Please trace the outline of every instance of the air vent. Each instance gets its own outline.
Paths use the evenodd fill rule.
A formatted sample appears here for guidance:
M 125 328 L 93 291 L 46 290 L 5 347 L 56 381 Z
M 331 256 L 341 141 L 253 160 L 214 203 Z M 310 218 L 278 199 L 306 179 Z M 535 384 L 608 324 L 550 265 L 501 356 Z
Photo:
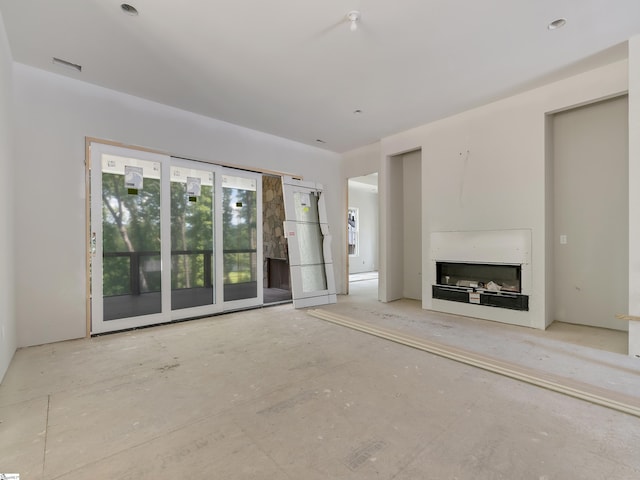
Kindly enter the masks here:
M 65 60 L 54 57 L 53 56 L 52 63 L 55 65 L 61 66 L 65 68 L 74 70 L 78 72 L 82 72 L 82 66 Z
M 553 30 L 561 28 L 566 25 L 567 21 L 563 18 L 559 18 L 549 23 L 547 28 L 550 30 Z
M 125 3 L 124 2 L 121 6 L 122 11 L 127 14 L 133 16 L 137 16 L 138 14 L 138 10 L 133 6 L 129 4 Z

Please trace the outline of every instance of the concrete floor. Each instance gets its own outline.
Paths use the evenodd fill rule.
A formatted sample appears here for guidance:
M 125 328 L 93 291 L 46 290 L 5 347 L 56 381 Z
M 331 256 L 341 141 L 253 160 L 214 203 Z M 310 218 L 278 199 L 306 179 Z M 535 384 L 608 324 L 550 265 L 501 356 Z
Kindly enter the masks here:
M 640 478 L 640 419 L 325 322 L 283 305 L 178 324 L 18 350 L 0 389 L 0 472 L 20 472 L 22 479 L 153 479 L 158 478 L 299 479 L 635 479 Z M 562 324 L 543 332 L 423 311 L 417 302 L 401 301 L 383 305 L 372 299 L 376 282 L 351 284 L 351 294 L 327 309 L 363 320 L 527 364 L 640 397 L 640 360 L 624 355 L 626 334 Z

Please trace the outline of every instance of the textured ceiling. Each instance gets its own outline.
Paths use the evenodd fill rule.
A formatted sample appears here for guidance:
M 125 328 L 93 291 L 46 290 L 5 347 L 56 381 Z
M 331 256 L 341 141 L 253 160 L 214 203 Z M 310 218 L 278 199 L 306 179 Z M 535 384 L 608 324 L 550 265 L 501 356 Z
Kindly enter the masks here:
M 123 14 L 119 0 L 0 0 L 0 6 L 15 61 L 243 126 L 339 152 L 374 142 L 381 138 L 579 71 L 626 57 L 626 39 L 640 32 L 640 0 L 257 0 L 130 0 L 139 11 L 138 17 Z M 361 11 L 360 29 L 351 33 L 345 17 L 350 10 Z M 80 73 L 51 64 L 54 56 L 83 66 Z M 568 20 L 564 29 L 547 30 L 549 22 L 561 16 Z

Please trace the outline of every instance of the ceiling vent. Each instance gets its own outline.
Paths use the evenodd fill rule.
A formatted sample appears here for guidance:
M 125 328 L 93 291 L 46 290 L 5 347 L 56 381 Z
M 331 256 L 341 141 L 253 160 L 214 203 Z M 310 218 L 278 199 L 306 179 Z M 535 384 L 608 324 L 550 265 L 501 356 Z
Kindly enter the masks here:
M 550 30 L 553 30 L 561 28 L 566 25 L 567 21 L 563 18 L 559 18 L 549 23 L 547 28 Z
M 133 16 L 137 16 L 138 14 L 138 10 L 133 6 L 129 4 L 125 3 L 124 2 L 121 6 L 122 11 L 127 14 Z
M 53 56 L 52 63 L 55 65 L 61 66 L 62 67 L 80 72 L 82 71 L 82 66 L 65 60 L 54 57 Z

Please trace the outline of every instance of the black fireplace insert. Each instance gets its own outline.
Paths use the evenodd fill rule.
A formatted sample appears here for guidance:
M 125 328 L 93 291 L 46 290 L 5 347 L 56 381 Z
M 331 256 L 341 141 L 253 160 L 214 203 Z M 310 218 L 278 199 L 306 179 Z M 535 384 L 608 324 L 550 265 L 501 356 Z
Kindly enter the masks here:
M 438 299 L 491 306 L 511 309 L 528 311 L 528 295 L 522 295 L 521 276 L 522 266 L 518 264 L 447 262 L 436 262 L 436 282 L 432 287 L 433 298 Z

